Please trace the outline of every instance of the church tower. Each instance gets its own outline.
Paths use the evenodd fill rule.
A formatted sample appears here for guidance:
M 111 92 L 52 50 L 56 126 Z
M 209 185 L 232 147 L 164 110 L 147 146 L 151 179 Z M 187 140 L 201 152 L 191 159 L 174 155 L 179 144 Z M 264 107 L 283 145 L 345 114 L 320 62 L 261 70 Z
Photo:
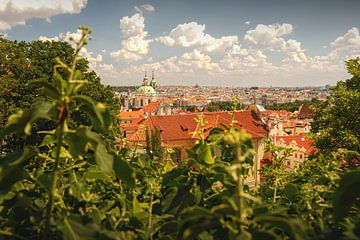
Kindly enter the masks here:
M 144 77 L 142 86 L 148 86 L 149 84 L 149 83 L 146 71 L 145 72 L 145 76 Z
M 154 71 L 152 71 L 152 80 L 151 78 L 150 86 L 152 86 L 155 90 L 157 86 L 157 83 L 154 77 Z

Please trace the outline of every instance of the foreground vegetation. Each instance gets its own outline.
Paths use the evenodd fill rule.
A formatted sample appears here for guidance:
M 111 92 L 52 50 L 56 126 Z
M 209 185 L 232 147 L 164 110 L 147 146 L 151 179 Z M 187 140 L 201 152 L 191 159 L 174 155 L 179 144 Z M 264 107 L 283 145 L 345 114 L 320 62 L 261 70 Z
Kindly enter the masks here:
M 307 161 L 300 169 L 289 172 L 284 170 L 285 150 L 268 144 L 268 150 L 273 153 L 272 164 L 262 171 L 267 181 L 259 187 L 249 188 L 244 181 L 252 172 L 254 152 L 249 134 L 232 126 L 214 129 L 206 139 L 202 127 L 197 133 L 199 140 L 189 152 L 189 159 L 177 167 L 171 159 L 171 152 L 159 150 L 157 131 L 148 132 L 147 155 L 123 146 L 119 152 L 111 147 L 109 133 L 114 125 L 109 109 L 103 104 L 94 101 L 91 97 L 83 95 L 83 91 L 89 83 L 86 72 L 79 70 L 82 59 L 77 55 L 82 47 L 89 39 L 89 29 L 82 27 L 83 35 L 71 56 L 72 60 L 66 63 L 58 57 L 53 67 L 52 80 L 42 79 L 30 82 L 29 86 L 40 88 L 44 98 L 29 109 L 22 109 L 11 115 L 1 131 L 2 144 L 9 146 L 1 152 L 0 167 L 0 236 L 6 239 L 342 239 L 356 239 L 360 237 L 359 195 L 360 173 L 359 168 L 349 168 L 348 162 L 358 158 L 357 149 L 351 145 L 342 145 L 337 149 L 333 147 L 337 140 L 333 140 L 323 153 Z M 335 113 L 328 115 L 337 105 L 330 98 L 327 111 L 318 112 L 320 123 L 316 131 L 319 144 L 327 135 L 327 130 L 321 122 L 326 120 L 328 125 L 337 120 Z M 347 63 L 355 82 L 353 89 L 339 88 L 359 97 L 360 76 L 359 59 Z M 12 139 L 25 139 L 35 135 L 40 141 L 9 145 Z M 74 124 L 78 111 L 87 121 Z M 351 139 L 360 137 L 351 131 Z M 197 121 L 204 126 L 201 116 Z M 350 106 L 360 108 L 349 101 Z

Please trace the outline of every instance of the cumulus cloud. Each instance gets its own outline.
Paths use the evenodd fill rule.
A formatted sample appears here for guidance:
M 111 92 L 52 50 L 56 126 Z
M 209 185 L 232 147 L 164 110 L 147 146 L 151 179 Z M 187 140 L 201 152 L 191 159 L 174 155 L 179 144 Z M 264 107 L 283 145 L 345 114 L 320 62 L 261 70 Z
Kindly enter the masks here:
M 230 36 L 223 36 L 220 38 L 215 38 L 210 35 L 205 33 L 205 24 L 200 24 L 196 22 L 192 22 L 188 23 L 180 24 L 172 29 L 168 35 L 158 37 L 156 40 L 157 41 L 164 44 L 168 46 L 193 47 L 203 51 L 209 52 L 218 51 L 222 52 L 229 48 L 238 43 L 238 37 L 234 35 Z
M 245 25 L 249 25 L 250 23 L 250 21 L 245 21 L 244 23 Z
M 354 27 L 350 29 L 342 36 L 337 37 L 334 41 L 330 43 L 330 47 L 334 48 L 335 49 L 346 49 L 344 50 L 351 49 L 359 49 L 360 47 L 360 37 L 358 28 Z
M 61 33 L 57 36 L 52 37 L 40 36 L 39 39 L 41 41 L 56 41 L 54 42 L 60 41 L 64 41 L 75 47 L 75 45 L 73 41 L 79 41 L 82 35 L 81 30 L 77 30 L 76 32 L 71 32 Z M 79 53 L 80 55 L 81 56 L 89 61 L 89 64 L 90 68 L 95 69 L 98 63 L 102 62 L 103 58 L 101 54 L 94 56 L 93 52 L 89 51 L 88 51 L 86 47 L 83 47 Z
M 81 12 L 85 8 L 87 4 L 87 0 L 69 0 L 47 1 L 24 1 L 4 0 L 0 0 L 0 30 L 6 30 L 10 29 L 14 26 L 19 25 L 25 25 L 27 20 L 35 18 L 45 19 L 49 21 L 51 17 L 56 15 L 63 14 L 76 14 Z
M 141 65 L 132 65 L 127 67 L 122 70 L 122 74 L 128 75 L 137 72 L 142 72 L 146 71 L 153 70 L 159 73 L 197 73 L 201 72 L 204 73 L 208 73 L 219 72 L 220 70 L 219 64 L 212 61 L 211 57 L 195 49 L 193 51 L 184 53 L 180 57 L 174 56 L 168 58 L 161 61 L 143 64 Z
M 294 27 L 290 24 L 285 23 L 283 24 L 277 24 L 267 25 L 259 24 L 253 29 L 247 31 L 243 39 L 250 45 L 257 48 L 274 50 L 282 47 L 284 43 L 284 39 L 281 37 L 292 32 Z
M 148 54 L 149 50 L 149 44 L 152 40 L 147 38 L 147 33 L 145 30 L 144 16 L 140 13 L 137 13 L 129 17 L 130 16 L 126 16 L 120 19 L 120 25 L 121 33 L 123 34 L 124 38 L 121 43 L 121 49 L 116 51 L 110 52 L 110 56 L 114 59 L 120 61 L 124 61 L 128 62 L 137 61 L 142 59 Z
M 263 50 L 277 51 L 282 52 L 288 56 L 282 62 L 303 63 L 308 62 L 309 58 L 306 56 L 305 51 L 301 46 L 301 43 L 293 39 L 285 40 L 283 36 L 290 34 L 293 30 L 293 25 L 286 23 L 281 24 L 275 24 L 267 25 L 259 24 L 253 29 L 247 31 L 244 37 L 245 42 L 252 48 L 256 49 Z

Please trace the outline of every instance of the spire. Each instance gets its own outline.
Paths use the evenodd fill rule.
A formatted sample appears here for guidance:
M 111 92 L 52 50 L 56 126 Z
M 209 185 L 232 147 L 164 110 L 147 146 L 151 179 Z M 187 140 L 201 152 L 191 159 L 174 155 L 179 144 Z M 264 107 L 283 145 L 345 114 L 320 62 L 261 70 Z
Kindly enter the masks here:
M 146 71 L 145 72 L 144 79 L 143 80 L 143 84 L 142 85 L 144 86 L 149 85 L 148 79 Z

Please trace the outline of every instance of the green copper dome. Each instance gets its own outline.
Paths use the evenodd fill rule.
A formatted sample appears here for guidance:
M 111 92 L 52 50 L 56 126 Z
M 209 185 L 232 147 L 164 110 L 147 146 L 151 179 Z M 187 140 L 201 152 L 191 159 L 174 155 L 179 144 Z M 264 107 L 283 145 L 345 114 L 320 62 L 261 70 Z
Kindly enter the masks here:
M 156 94 L 156 93 L 155 89 L 151 86 L 147 85 L 142 85 L 144 86 L 140 86 L 137 90 L 136 93 L 139 94 Z

